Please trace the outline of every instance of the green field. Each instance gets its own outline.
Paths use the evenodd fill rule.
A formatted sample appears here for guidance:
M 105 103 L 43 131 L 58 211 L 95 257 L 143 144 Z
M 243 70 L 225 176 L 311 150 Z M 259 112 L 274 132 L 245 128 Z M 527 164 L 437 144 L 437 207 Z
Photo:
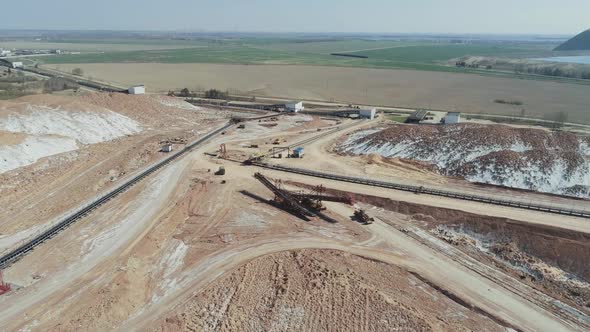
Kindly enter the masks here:
M 342 40 L 340 41 L 306 41 L 302 42 L 284 41 L 267 41 L 265 42 L 259 41 L 255 43 L 249 43 L 250 46 L 266 50 L 286 52 L 322 54 L 328 55 L 331 53 L 355 52 L 357 51 L 410 46 L 429 44 L 425 42 L 397 41 L 383 41 L 361 40 Z
M 309 65 L 397 69 L 455 72 L 471 72 L 481 74 L 503 75 L 514 76 L 506 73 L 486 73 L 480 70 L 457 68 L 447 64 L 449 60 L 467 55 L 480 56 L 533 56 L 551 49 L 554 45 L 532 44 L 457 44 L 421 41 L 372 40 L 354 39 L 316 40 L 289 38 L 227 38 L 190 41 L 162 40 L 119 40 L 115 39 L 99 40 L 60 40 L 54 43 L 46 41 L 43 45 L 57 45 L 68 50 L 79 50 L 81 54 L 70 54 L 35 58 L 40 64 L 97 63 L 199 63 Z M 333 56 L 329 53 L 344 53 L 367 56 L 367 59 Z
M 50 64 L 75 63 L 223 63 L 250 64 L 294 64 L 361 67 L 410 69 L 444 71 L 465 71 L 442 65 L 438 62 L 447 60 L 465 55 L 497 55 L 520 54 L 531 50 L 516 48 L 505 48 L 469 45 L 429 45 L 413 46 L 397 45 L 389 48 L 354 52 L 354 53 L 370 57 L 365 59 L 330 56 L 329 52 L 340 52 L 354 48 L 370 47 L 363 42 L 348 41 L 350 42 L 323 42 L 319 45 L 298 44 L 244 45 L 228 44 L 203 46 L 196 48 L 132 51 L 116 51 L 97 53 L 89 53 L 38 58 L 38 62 Z M 330 50 L 330 43 L 334 44 L 334 48 Z M 386 43 L 377 43 L 381 47 Z
M 395 115 L 389 114 L 385 116 L 388 120 L 400 123 L 405 123 L 405 122 L 409 116 L 407 115 Z
M 477 45 L 450 45 L 429 45 L 398 47 L 384 49 L 354 52 L 350 52 L 350 54 L 366 56 L 370 59 L 376 59 L 394 61 L 407 61 L 429 63 L 437 61 L 443 61 L 468 55 L 477 56 L 505 56 L 526 54 L 531 53 L 532 49 L 523 47 L 508 47 Z

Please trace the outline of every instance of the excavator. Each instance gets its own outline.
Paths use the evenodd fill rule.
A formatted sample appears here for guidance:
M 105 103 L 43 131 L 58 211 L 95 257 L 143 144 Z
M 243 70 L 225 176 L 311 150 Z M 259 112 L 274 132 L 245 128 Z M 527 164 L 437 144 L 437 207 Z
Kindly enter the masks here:
M 369 216 L 363 209 L 356 209 L 354 212 L 354 216 L 357 221 L 366 225 L 372 224 L 374 222 L 374 218 Z

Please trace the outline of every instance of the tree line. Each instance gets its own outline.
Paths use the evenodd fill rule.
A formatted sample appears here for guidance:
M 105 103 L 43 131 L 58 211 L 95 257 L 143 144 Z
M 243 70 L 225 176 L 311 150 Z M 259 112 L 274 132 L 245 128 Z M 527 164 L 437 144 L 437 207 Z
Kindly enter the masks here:
M 228 91 L 223 91 L 215 89 L 209 89 L 204 92 L 202 96 L 205 98 L 210 99 L 228 99 L 229 95 Z M 177 95 L 174 91 L 169 91 L 168 95 L 171 96 L 176 96 L 185 98 L 194 97 L 198 97 L 202 95 L 192 92 L 187 88 L 183 88 Z
M 524 73 L 559 77 L 563 77 L 583 79 L 590 79 L 590 68 L 586 69 L 575 68 L 563 68 L 559 66 L 553 65 L 537 65 L 517 64 L 515 67 L 515 73 Z

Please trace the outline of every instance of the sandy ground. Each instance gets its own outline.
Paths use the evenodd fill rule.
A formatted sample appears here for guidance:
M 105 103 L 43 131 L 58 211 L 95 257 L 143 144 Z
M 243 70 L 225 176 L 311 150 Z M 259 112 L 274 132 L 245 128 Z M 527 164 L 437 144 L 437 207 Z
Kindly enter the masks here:
M 376 156 L 347 156 L 334 154 L 334 146 L 340 141 L 361 128 L 368 128 L 379 125 L 380 119 L 370 122 L 366 122 L 342 131 L 338 133 L 324 137 L 305 147 L 305 157 L 301 159 L 292 158 L 288 159 L 268 159 L 267 162 L 307 169 L 312 169 L 331 173 L 389 181 L 410 185 L 423 186 L 505 199 L 520 200 L 528 203 L 533 202 L 571 209 L 589 210 L 588 200 L 569 199 L 530 192 L 523 192 L 496 187 L 476 185 L 462 179 L 445 177 L 429 170 L 422 165 L 383 158 Z M 443 207 L 447 205 L 480 213 L 502 214 L 507 217 L 526 216 L 535 216 L 531 220 L 546 223 L 554 223 L 559 220 L 561 225 L 581 231 L 590 232 L 586 219 L 570 218 L 524 210 L 492 206 L 471 202 L 453 200 L 437 197 L 416 195 L 384 189 L 356 185 L 324 180 L 340 188 L 356 188 L 349 191 L 372 192 L 378 192 L 398 200 L 415 201 L 424 204 Z M 287 179 L 295 178 L 300 176 L 283 173 L 276 173 L 281 177 Z M 238 149 L 238 147 L 229 145 L 229 149 Z
M 82 67 L 87 75 L 126 86 L 141 82 L 147 85 L 149 91 L 167 92 L 172 89 L 207 89 L 211 88 L 226 89 L 263 96 L 271 96 L 315 100 L 330 100 L 361 104 L 438 109 L 477 113 L 481 112 L 494 114 L 519 115 L 522 108 L 526 109 L 527 114 L 541 117 L 561 111 L 568 112 L 570 121 L 590 123 L 590 99 L 587 95 L 588 86 L 562 83 L 487 77 L 475 75 L 416 71 L 309 66 L 267 65 L 179 64 L 70 64 L 59 66 L 61 70 L 68 71 L 77 67 Z M 524 102 L 524 106 L 513 106 L 494 103 L 494 99 L 517 100 Z
M 275 127 L 265 128 L 257 123 L 248 123 L 245 129 L 232 129 L 150 177 L 72 226 L 6 270 L 5 277 L 15 290 L 0 297 L 0 321 L 5 330 L 65 331 L 98 330 L 144 331 L 237 330 L 326 330 L 372 331 L 393 329 L 502 331 L 509 327 L 526 331 L 580 331 L 584 328 L 527 299 L 527 289 L 522 292 L 483 276 L 460 262 L 409 237 L 382 220 L 366 227 L 350 219 L 354 208 L 339 204 L 327 204 L 329 220 L 317 218 L 307 222 L 266 203 L 273 195 L 251 176 L 258 169 L 204 155 L 218 149 L 220 143 L 227 143 L 232 155 L 247 155 L 248 148 L 236 149 L 248 142 L 264 143 L 280 136 L 292 141 L 311 135 L 315 127 L 334 126 L 331 121 L 286 117 Z M 526 221 L 588 229 L 587 221 L 495 207 L 324 181 L 326 185 L 422 204 L 462 209 L 504 217 L 509 216 Z M 319 180 L 262 170 L 270 177 L 319 184 Z M 338 138 L 338 134 L 313 144 L 319 152 Z M 38 225 L 38 220 L 25 227 L 12 226 L 14 230 L 27 231 Z M 211 174 L 221 165 L 227 169 L 224 177 Z M 335 172 L 345 165 L 344 159 L 334 159 Z M 391 220 L 401 223 L 407 221 L 403 215 L 393 215 Z M 47 211 L 32 206 L 40 217 Z M 441 180 L 429 174 L 433 182 Z M 323 161 L 333 157 L 325 154 Z
M 200 111 L 175 107 L 176 99 L 164 99 L 170 106 L 164 105 L 158 97 L 133 97 L 122 95 L 91 94 L 81 97 L 31 96 L 0 104 L 0 115 L 24 114 L 30 105 L 43 106 L 45 115 L 71 110 L 73 119 L 97 112 L 114 112 L 132 119 L 143 126 L 141 132 L 94 144 L 85 144 L 81 142 L 87 135 L 74 125 L 58 117 L 39 124 L 34 129 L 41 132 L 50 130 L 51 137 L 67 137 L 56 134 L 69 135 L 78 143 L 77 150 L 47 156 L 29 165 L 0 174 L 1 229 L 0 234 L 0 252 L 43 230 L 71 209 L 93 199 L 98 194 L 121 182 L 131 174 L 149 164 L 167 156 L 160 151 L 162 141 L 179 138 L 189 142 L 215 126 L 226 122 L 227 113 L 216 111 Z M 18 143 L 19 138 L 34 137 L 24 133 L 12 133 L 4 131 L 0 138 L 0 150 Z M 183 144 L 176 144 L 175 148 L 180 148 Z M 19 126 L 9 130 L 20 130 Z

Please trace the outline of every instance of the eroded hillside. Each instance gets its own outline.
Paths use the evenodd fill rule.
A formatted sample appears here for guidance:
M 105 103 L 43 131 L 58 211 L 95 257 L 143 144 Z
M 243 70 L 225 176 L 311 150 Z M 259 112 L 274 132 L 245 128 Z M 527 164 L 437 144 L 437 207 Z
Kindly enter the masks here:
M 386 157 L 416 160 L 432 164 L 441 174 L 462 177 L 470 181 L 557 194 L 588 197 L 590 193 L 590 137 L 579 137 L 571 133 L 563 132 L 552 132 L 540 129 L 520 128 L 496 125 L 461 124 L 446 126 L 419 126 L 395 125 L 384 128 L 366 130 L 350 135 L 337 149 L 341 152 L 357 155 L 375 153 Z

